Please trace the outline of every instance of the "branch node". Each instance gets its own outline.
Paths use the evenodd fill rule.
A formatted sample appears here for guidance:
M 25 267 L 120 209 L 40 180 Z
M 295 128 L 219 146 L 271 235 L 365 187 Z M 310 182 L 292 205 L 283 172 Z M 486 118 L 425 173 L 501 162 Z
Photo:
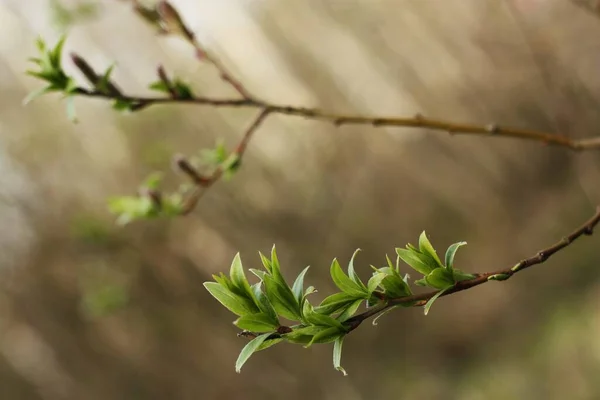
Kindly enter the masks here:
M 491 123 L 487 125 L 486 126 L 485 128 L 487 132 L 491 134 L 495 134 L 499 133 L 500 129 L 499 126 L 495 123 Z
M 539 251 L 537 255 L 537 258 L 542 262 L 548 259 L 548 253 L 545 251 Z

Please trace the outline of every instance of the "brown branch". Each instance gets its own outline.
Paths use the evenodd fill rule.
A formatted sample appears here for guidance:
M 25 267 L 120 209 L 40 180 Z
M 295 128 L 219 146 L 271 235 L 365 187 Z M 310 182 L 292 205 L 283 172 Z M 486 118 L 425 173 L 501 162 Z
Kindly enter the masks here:
M 351 115 L 328 113 L 315 108 L 299 107 L 268 103 L 251 98 L 241 99 L 224 99 L 203 97 L 183 98 L 131 96 L 113 96 L 103 92 L 79 88 L 75 92 L 83 96 L 117 99 L 131 102 L 137 104 L 142 104 L 146 107 L 154 104 L 177 103 L 185 103 L 218 107 L 245 107 L 256 108 L 269 111 L 269 113 L 303 117 L 307 119 L 321 120 L 332 123 L 337 126 L 348 125 L 370 125 L 374 127 L 411 127 L 425 129 L 452 134 L 459 134 L 513 138 L 534 141 L 549 145 L 560 146 L 574 151 L 587 150 L 600 150 L 600 137 L 574 139 L 566 135 L 503 126 L 493 123 L 485 125 L 472 124 L 427 118 L 419 114 L 411 117 L 391 117 Z
M 565 134 L 561 134 L 501 126 L 495 123 L 480 125 L 427 118 L 419 114 L 408 117 L 393 117 L 350 115 L 330 113 L 314 108 L 284 105 L 266 102 L 251 94 L 248 90 L 224 65 L 218 58 L 202 46 L 191 29 L 187 26 L 175 8 L 167 0 L 162 0 L 153 8 L 148 8 L 136 0 L 129 0 L 133 5 L 136 13 L 164 33 L 179 34 L 194 48 L 196 59 L 210 63 L 219 73 L 221 78 L 239 94 L 242 98 L 215 98 L 198 96 L 178 97 L 162 67 L 158 69 L 159 78 L 167 86 L 170 96 L 166 97 L 138 96 L 123 95 L 110 81 L 110 90 L 76 88 L 75 93 L 84 96 L 125 101 L 132 105 L 131 110 L 136 111 L 156 104 L 190 104 L 217 107 L 248 107 L 260 110 L 260 114 L 244 135 L 234 152 L 241 159 L 251 137 L 269 114 L 279 114 L 329 122 L 336 126 L 349 125 L 370 125 L 374 127 L 409 127 L 425 129 L 443 133 L 503 137 L 534 141 L 549 145 L 559 146 L 573 151 L 590 150 L 600 150 L 600 136 L 581 139 L 574 139 Z M 181 170 L 191 177 L 195 187 L 184 203 L 183 215 L 188 214 L 195 206 L 205 190 L 222 177 L 224 170 L 219 166 L 210 177 L 201 176 L 185 159 L 180 159 L 178 164 Z M 81 57 L 73 60 L 93 84 L 99 78 L 93 69 Z
M 592 235 L 594 229 L 600 222 L 600 205 L 596 208 L 596 212 L 591 218 L 578 228 L 553 245 L 539 251 L 534 255 L 528 258 L 522 260 L 512 267 L 497 271 L 479 274 L 473 279 L 462 281 L 456 284 L 441 295 L 442 297 L 478 286 L 490 281 L 503 281 L 508 279 L 518 272 L 535 265 L 541 264 L 548 260 L 551 256 L 568 246 L 577 239 L 584 235 Z M 411 306 L 423 306 L 430 299 L 438 293 L 438 291 L 432 291 L 430 292 L 397 298 L 388 299 L 386 303 L 380 306 L 372 308 L 351 318 L 346 322 L 350 327 L 351 330 L 355 329 L 365 320 L 377 315 L 386 310 L 392 307 L 400 305 Z
M 596 18 L 600 18 L 600 1 L 596 0 L 571 0 L 571 3 L 588 13 L 595 17 Z

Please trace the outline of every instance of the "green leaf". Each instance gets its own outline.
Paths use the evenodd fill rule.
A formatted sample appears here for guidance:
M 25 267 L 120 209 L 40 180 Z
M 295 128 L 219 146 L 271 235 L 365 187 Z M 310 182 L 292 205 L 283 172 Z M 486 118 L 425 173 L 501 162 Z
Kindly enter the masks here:
M 279 321 L 275 310 L 270 302 L 268 298 L 265 294 L 261 289 L 262 282 L 257 283 L 251 286 L 254 296 L 257 305 L 262 312 L 268 315 L 275 324 L 279 325 Z
M 458 249 L 462 246 L 467 244 L 467 242 L 462 241 L 464 242 L 459 242 L 455 243 L 448 247 L 448 248 L 445 254 L 445 262 L 446 268 L 452 270 L 454 261 L 455 255 Z
M 151 90 L 152 90 L 164 93 L 169 93 L 169 88 L 165 81 L 159 80 L 157 81 L 153 82 L 147 87 Z
M 147 176 L 144 180 L 141 187 L 152 190 L 157 190 L 159 187 L 164 177 L 164 173 L 157 171 L 153 172 Z
M 133 101 L 121 98 L 118 98 L 114 100 L 112 108 L 118 111 L 131 112 L 135 111 L 139 105 L 140 104 Z
M 324 327 L 319 333 L 315 334 L 309 343 L 304 347 L 308 348 L 313 344 L 320 344 L 329 343 L 335 341 L 339 337 L 345 335 L 346 333 L 345 331 L 341 331 L 337 328 L 333 327 Z
M 291 320 L 300 321 L 301 317 L 299 307 L 295 298 L 288 286 L 284 283 L 287 286 L 282 286 L 275 278 L 270 275 L 265 275 L 264 280 L 266 294 L 273 307 L 279 315 Z
M 442 267 L 440 267 L 431 272 L 425 279 L 428 285 L 434 288 L 439 289 L 444 289 L 455 284 L 452 272 Z
M 444 266 L 438 256 L 435 250 L 429 240 L 424 230 L 419 237 L 419 248 L 422 253 L 429 256 L 434 259 L 438 266 L 442 267 Z
M 329 315 L 338 312 L 343 309 L 347 307 L 358 299 L 355 297 L 343 292 L 341 293 L 336 293 L 325 298 L 315 309 L 316 312 Z
M 309 268 L 308 265 L 298 276 L 295 281 L 292 287 L 292 291 L 298 302 L 299 305 L 302 301 L 304 293 L 303 294 L 304 288 L 303 289 L 304 283 L 304 277 L 307 272 Z
M 341 268 L 337 259 L 334 259 L 331 265 L 330 271 L 332 279 L 337 287 L 344 292 L 356 298 L 366 298 L 368 294 L 366 289 L 364 289 L 356 283 L 345 274 Z
M 266 270 L 270 273 L 272 273 L 272 265 L 270 260 L 260 252 L 259 253 L 260 257 L 263 265 Z
M 388 274 L 381 272 L 377 272 L 379 273 L 376 273 L 369 279 L 367 287 L 368 287 L 368 292 L 369 296 L 373 293 L 382 282 L 388 275 Z
M 362 299 L 358 299 L 348 305 L 343 311 L 336 319 L 341 322 L 344 322 L 353 316 L 356 312 L 364 300 Z
M 236 288 L 235 287 L 229 278 L 223 273 L 218 274 L 220 275 L 212 275 L 213 279 L 222 286 L 235 293 Z
M 421 279 L 414 281 L 414 284 L 418 286 L 422 286 L 424 287 L 428 286 L 428 284 L 426 280 L 426 278 L 422 278 L 424 279 Z
M 348 268 L 348 272 L 349 278 L 359 286 L 363 291 L 367 290 L 367 288 L 357 275 L 354 268 L 354 260 L 356 256 L 361 250 L 357 249 L 353 254 L 349 262 Z
M 418 272 L 424 275 L 428 275 L 435 267 L 426 259 L 429 257 L 423 257 L 423 255 L 419 253 L 414 250 L 408 249 L 396 248 L 396 251 L 399 257 L 403 261 Z
M 476 275 L 464 272 L 460 270 L 455 269 L 451 272 L 453 272 L 453 277 L 455 282 L 459 282 L 461 281 L 468 280 L 476 278 Z
M 281 272 L 280 265 L 276 252 L 276 248 L 274 244 L 271 251 L 271 274 L 279 284 L 283 287 L 287 288 L 293 294 L 290 289 L 285 280 Z
M 279 337 L 275 337 L 273 338 L 269 338 L 262 343 L 260 345 L 256 351 L 261 351 L 270 347 L 284 340 L 283 338 Z
M 235 365 L 236 372 L 240 373 L 242 367 L 252 355 L 254 353 L 259 349 L 261 345 L 272 333 L 266 333 L 257 337 L 249 342 L 242 350 L 239 355 Z
M 52 86 L 48 85 L 42 88 L 31 92 L 23 99 L 22 103 L 24 106 L 28 104 L 36 98 L 54 90 Z
M 144 197 L 123 196 L 109 199 L 108 202 L 108 208 L 111 213 L 119 215 L 118 223 L 123 225 L 136 219 L 153 217 L 158 215 L 158 211 L 150 198 L 144 196 Z
M 114 64 L 107 68 L 107 69 L 100 79 L 96 85 L 96 88 L 100 91 L 106 93 L 110 93 L 110 78 L 114 69 L 115 65 Z
M 272 317 L 264 313 L 258 313 L 254 314 L 245 315 L 237 319 L 234 324 L 241 329 L 247 330 L 253 332 L 272 332 L 277 329 L 279 325 L 278 322 L 273 321 Z
M 250 268 L 249 271 L 253 273 L 256 276 L 262 281 L 264 280 L 264 276 L 268 274 L 267 273 L 261 270 L 258 270 Z
M 335 369 L 343 373 L 344 376 L 347 376 L 347 374 L 343 367 L 341 367 L 341 361 L 342 347 L 344 336 L 341 336 L 336 339 L 334 343 L 333 358 L 333 364 Z
M 54 69 L 59 70 L 61 70 L 61 60 L 62 52 L 64 45 L 66 41 L 66 36 L 62 36 L 57 43 L 53 50 L 52 50 L 48 53 L 49 55 L 49 59 L 51 64 Z
M 334 327 L 341 331 L 346 329 L 342 323 L 334 318 L 327 315 L 315 312 L 311 304 L 307 301 L 305 301 L 303 307 L 303 313 L 304 320 L 313 325 Z
M 241 259 L 239 251 L 234 258 L 230 267 L 230 277 L 233 283 L 239 290 L 241 294 L 245 294 L 244 298 L 245 297 L 252 298 L 254 293 L 252 291 L 249 284 L 244 272 Z
M 193 98 L 193 94 L 190 86 L 186 83 L 176 78 L 173 87 L 177 95 L 178 100 L 179 99 L 191 99 Z
M 394 298 L 407 296 L 412 294 L 409 286 L 395 271 L 393 274 L 389 274 L 382 280 L 381 285 L 384 289 L 387 296 Z
M 78 120 L 75 108 L 74 98 L 73 96 L 69 96 L 66 100 L 66 104 L 67 116 L 68 120 L 73 123 L 77 123 L 79 121 Z
M 233 313 L 240 316 L 256 313 L 259 311 L 255 304 L 249 300 L 234 293 L 220 284 L 215 282 L 205 282 L 204 286 L 210 293 L 216 299 L 224 306 Z
M 441 290 L 437 293 L 430 299 L 427 302 L 424 307 L 424 314 L 427 315 L 431 307 L 436 300 L 445 292 L 452 287 L 448 287 L 446 288 Z

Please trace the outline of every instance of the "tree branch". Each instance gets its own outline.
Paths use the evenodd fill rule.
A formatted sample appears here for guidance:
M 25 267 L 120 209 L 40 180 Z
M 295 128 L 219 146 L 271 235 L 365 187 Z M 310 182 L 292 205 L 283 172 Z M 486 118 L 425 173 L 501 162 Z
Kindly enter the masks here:
M 225 171 L 224 166 L 219 166 L 212 174 L 210 177 L 206 178 L 199 177 L 195 170 L 187 173 L 192 176 L 195 184 L 195 187 L 187 199 L 186 199 L 182 209 L 182 215 L 187 215 L 193 210 L 207 188 L 211 186 L 222 177 Z M 244 134 L 232 153 L 229 157 L 235 157 L 235 168 L 238 168 L 241 163 L 249 142 L 254 134 L 266 119 L 271 112 L 267 109 L 263 109 L 254 120 L 250 126 L 246 130 Z
M 513 266 L 505 269 L 487 273 L 477 274 L 476 278 L 459 282 L 449 289 L 444 292 L 440 297 L 446 296 L 455 293 L 475 287 L 490 281 L 503 281 L 508 279 L 517 273 L 532 266 L 544 263 L 553 255 L 568 246 L 581 236 L 586 235 L 592 235 L 594 229 L 600 222 L 600 204 L 596 209 L 596 213 L 585 223 L 553 245 L 539 251 L 534 255 L 528 258 L 522 260 Z M 419 306 L 425 305 L 427 301 L 436 295 L 439 291 L 433 291 L 425 293 L 397 298 L 387 299 L 386 303 L 378 307 L 374 307 L 349 319 L 346 323 L 349 325 L 351 330 L 355 329 L 364 321 L 379 314 L 392 307 L 400 305 Z

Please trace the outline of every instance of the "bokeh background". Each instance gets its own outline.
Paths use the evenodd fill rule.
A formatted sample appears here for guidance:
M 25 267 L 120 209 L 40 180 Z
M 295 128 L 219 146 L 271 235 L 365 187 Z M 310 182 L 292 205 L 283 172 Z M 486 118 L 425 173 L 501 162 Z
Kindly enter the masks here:
M 207 294 L 202 285 L 214 273 L 226 270 L 238 250 L 246 267 L 259 268 L 258 254 L 275 244 L 288 278 L 311 264 L 307 281 L 317 287 L 321 298 L 333 290 L 327 271 L 334 256 L 345 265 L 355 248 L 362 248 L 356 267 L 364 278 L 389 255 L 427 230 L 438 251 L 461 239 L 470 243 L 456 257 L 461 268 L 478 273 L 506 267 L 556 241 L 591 216 L 600 199 L 600 153 L 580 152 L 510 139 L 456 136 L 405 128 L 341 127 L 294 117 L 272 116 L 254 137 L 241 170 L 232 180 L 214 185 L 189 217 L 117 226 L 105 206 L 108 197 L 135 193 L 140 182 L 153 170 L 167 171 L 166 185 L 175 186 L 185 178 L 172 172 L 171 159 L 175 153 L 194 154 L 220 140 L 233 147 L 256 111 L 192 106 L 158 106 L 130 115 L 117 114 L 104 100 L 77 99 L 78 124 L 69 123 L 60 95 L 47 95 L 24 107 L 21 100 L 43 83 L 25 75 L 37 35 L 52 43 L 68 32 L 66 52 L 76 51 L 101 70 L 116 62 L 115 79 L 127 93 L 147 94 L 158 64 L 187 79 L 198 94 L 220 96 L 234 95 L 211 66 L 197 63 L 189 46 L 179 38 L 159 36 L 133 13 L 127 1 L 0 0 L 0 399 L 465 399 L 599 399 L 600 391 L 600 236 L 585 237 L 547 262 L 502 283 L 492 283 L 440 300 L 426 318 L 421 309 L 399 309 L 372 326 L 367 323 L 346 339 L 342 361 L 349 378 L 331 368 L 331 346 L 278 345 L 252 357 L 238 376 L 233 367 L 245 339 L 237 337 L 232 315 Z M 490 122 L 566 134 L 579 138 L 597 136 L 600 123 L 600 19 L 594 13 L 594 1 L 571 0 L 172 0 L 202 41 L 256 94 L 272 102 L 310 106 L 352 114 L 412 115 L 418 112 L 437 118 L 486 124 Z

